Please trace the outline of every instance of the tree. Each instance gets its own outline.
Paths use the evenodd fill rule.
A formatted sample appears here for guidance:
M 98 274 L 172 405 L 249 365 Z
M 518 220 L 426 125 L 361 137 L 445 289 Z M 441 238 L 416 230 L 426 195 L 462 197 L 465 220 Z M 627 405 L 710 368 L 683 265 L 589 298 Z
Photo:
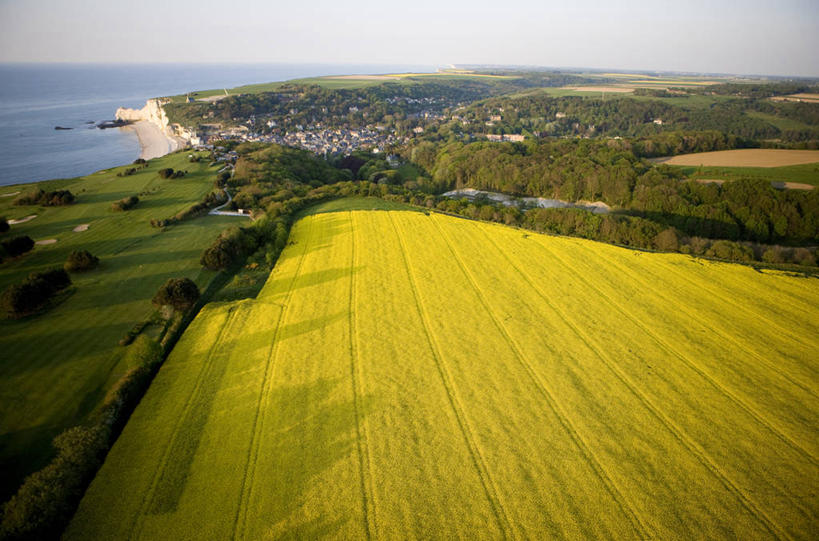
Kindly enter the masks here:
M 11 257 L 16 257 L 30 251 L 34 246 L 34 242 L 29 236 L 19 236 L 7 241 L 2 242 L 2 246 L 6 253 Z
M 192 280 L 188 278 L 170 278 L 159 288 L 152 301 L 155 306 L 163 306 L 167 305 L 171 306 L 176 310 L 184 311 L 190 309 L 200 297 L 200 293 L 198 288 Z
M 674 252 L 679 249 L 679 241 L 677 233 L 673 228 L 667 228 L 655 236 L 655 244 L 658 250 Z
M 80 272 L 90 270 L 94 268 L 98 265 L 99 259 L 86 250 L 78 250 L 70 253 L 66 262 L 64 265 L 64 270 L 71 272 Z
M 0 233 L 4 233 L 8 231 L 10 227 L 6 218 L 4 217 L 0 217 Z

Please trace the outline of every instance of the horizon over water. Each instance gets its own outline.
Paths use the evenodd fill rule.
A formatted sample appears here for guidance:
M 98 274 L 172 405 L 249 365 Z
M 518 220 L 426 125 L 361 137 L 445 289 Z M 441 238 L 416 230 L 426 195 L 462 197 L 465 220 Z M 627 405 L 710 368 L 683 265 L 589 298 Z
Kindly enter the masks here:
M 140 148 L 135 132 L 116 128 L 101 130 L 88 123 L 112 120 L 118 107 L 141 108 L 147 99 L 193 91 L 286 80 L 313 76 L 423 71 L 434 71 L 436 66 L 373 64 L 0 64 L 0 186 L 87 175 L 98 170 L 130 163 L 139 156 Z M 54 130 L 55 126 L 68 127 L 72 130 Z

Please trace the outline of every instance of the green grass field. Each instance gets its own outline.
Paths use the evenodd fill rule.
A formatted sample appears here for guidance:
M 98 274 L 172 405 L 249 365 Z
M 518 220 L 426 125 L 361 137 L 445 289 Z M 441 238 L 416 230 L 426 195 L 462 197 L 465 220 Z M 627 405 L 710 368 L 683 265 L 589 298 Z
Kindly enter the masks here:
M 814 538 L 819 527 L 816 482 L 819 477 L 819 409 L 816 352 L 819 341 L 819 282 L 814 279 L 673 255 L 643 253 L 577 239 L 544 236 L 502 226 L 357 202 L 321 206 L 294 226 L 291 241 L 256 299 L 206 305 L 173 351 L 86 494 L 65 539 L 470 538 L 606 538 L 709 539 Z
M 223 229 L 236 222 L 236 218 L 209 216 L 185 222 L 162 231 L 149 225 L 150 218 L 166 218 L 198 201 L 212 189 L 216 168 L 207 167 L 207 162 L 189 163 L 186 152 L 151 161 L 149 167 L 132 176 L 116 177 L 125 166 L 79 178 L 38 183 L 42 188 L 67 188 L 78 197 L 73 205 L 62 207 L 12 206 L 13 197 L 0 197 L 0 216 L 19 218 L 34 214 L 38 218 L 12 227 L 3 239 L 25 234 L 36 240 L 57 239 L 55 244 L 38 246 L 18 259 L 0 263 L 0 291 L 33 272 L 62 266 L 71 250 L 87 249 L 102 260 L 99 267 L 91 272 L 72 275 L 74 292 L 62 303 L 39 316 L 18 320 L 0 320 L 0 468 L 2 472 L 2 501 L 16 489 L 23 476 L 42 466 L 51 454 L 51 439 L 65 428 L 83 421 L 125 369 L 119 361 L 124 349 L 117 343 L 132 326 L 152 313 L 151 297 L 168 277 L 189 276 L 203 288 L 215 273 L 200 270 L 199 255 Z M 113 212 L 110 208 L 112 202 L 139 193 L 140 203 L 130 212 Z M 182 179 L 162 180 L 156 171 L 164 166 L 190 171 Z M 35 184 L 0 187 L 0 194 L 31 190 Z M 73 232 L 75 226 L 89 224 L 87 232 Z
M 692 179 L 707 179 L 734 180 L 747 178 L 765 180 L 772 182 L 794 182 L 819 186 L 819 164 L 805 164 L 801 165 L 778 167 L 740 167 L 694 166 L 668 166 L 681 169 L 685 176 Z

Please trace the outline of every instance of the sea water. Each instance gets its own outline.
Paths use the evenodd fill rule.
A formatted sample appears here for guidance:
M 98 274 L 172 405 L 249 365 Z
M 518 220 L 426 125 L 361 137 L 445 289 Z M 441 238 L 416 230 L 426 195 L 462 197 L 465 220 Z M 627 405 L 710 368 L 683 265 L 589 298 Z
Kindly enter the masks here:
M 280 64 L 184 65 L 174 64 L 140 65 L 22 64 L 0 64 L 0 185 L 79 176 L 110 167 L 130 163 L 139 156 L 140 148 L 134 131 L 115 128 L 101 130 L 94 126 L 101 121 L 113 119 L 117 107 L 141 108 L 149 98 L 179 94 L 196 90 L 233 87 L 241 85 L 325 75 L 434 71 L 434 66 L 387 65 L 299 64 Z M 56 125 L 71 130 L 55 130 Z

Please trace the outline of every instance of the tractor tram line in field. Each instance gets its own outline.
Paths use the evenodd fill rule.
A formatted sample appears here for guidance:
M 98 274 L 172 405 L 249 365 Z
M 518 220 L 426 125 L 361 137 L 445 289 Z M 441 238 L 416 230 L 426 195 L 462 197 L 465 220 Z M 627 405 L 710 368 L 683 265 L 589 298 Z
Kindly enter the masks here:
M 485 493 L 504 536 L 509 538 L 509 532 L 512 531 L 511 523 L 499 497 L 497 486 L 493 481 L 475 438 L 453 384 L 451 376 L 443 363 L 443 358 L 436 340 L 431 332 L 429 321 L 429 315 L 424 308 L 423 303 L 420 297 L 415 277 L 409 261 L 406 243 L 396 223 L 392 212 L 388 212 L 388 216 L 399 242 L 404 265 L 414 297 L 417 310 L 422 321 L 423 330 L 437 367 L 443 384 L 446 389 L 450 404 L 458 422 L 464 439 L 472 457 L 473 463 L 481 480 Z
M 563 258 L 552 251 L 553 257 L 572 271 L 586 286 L 595 291 L 611 306 L 640 329 L 658 345 L 664 350 L 681 361 L 710 385 L 719 393 L 723 395 L 737 407 L 746 413 L 790 448 L 802 455 L 815 465 L 816 461 L 812 455 L 781 431 L 749 405 L 712 377 L 702 368 L 662 340 L 638 320 L 626 311 L 609 296 L 587 279 Z M 802 511 L 807 517 L 810 513 L 798 499 L 791 499 L 790 503 Z M 541 245 L 544 250 L 549 249 Z M 709 459 L 715 463 L 714 458 Z
M 362 381 L 358 327 L 356 323 L 357 311 L 356 282 L 355 276 L 357 267 L 357 253 L 356 230 L 353 213 L 349 211 L 351 244 L 351 248 L 349 282 L 349 311 L 350 367 L 353 397 L 354 410 L 356 421 L 356 439 L 359 462 L 360 483 L 365 531 L 368 539 L 377 538 L 377 527 L 374 485 L 372 475 L 372 463 L 369 432 L 366 419 L 362 414 L 362 407 L 361 400 L 364 395 Z
M 142 500 L 140 511 L 134 517 L 135 521 L 130 530 L 129 539 L 137 540 L 141 537 L 146 519 L 150 514 L 155 502 L 156 495 L 170 461 L 174 459 L 171 452 L 178 437 L 185 426 L 184 422 L 188 416 L 191 408 L 196 401 L 200 389 L 207 378 L 208 373 L 213 367 L 213 360 L 222 338 L 230 327 L 231 321 L 238 312 L 232 308 L 225 314 L 225 322 L 221 325 L 216 337 L 208 351 L 206 358 L 200 368 L 193 387 L 178 418 L 153 475 L 153 479 Z
M 809 539 L 819 523 L 812 481 L 817 475 L 815 439 L 816 400 L 786 377 L 804 382 L 813 369 L 809 357 L 816 311 L 787 303 L 768 310 L 776 298 L 795 296 L 818 280 L 771 274 L 757 279 L 747 269 L 730 265 L 696 266 L 685 276 L 687 257 L 640 253 L 580 240 L 554 237 L 403 208 L 370 199 L 340 199 L 313 208 L 294 224 L 286 247 L 256 298 L 206 306 L 182 337 L 131 418 L 87 492 L 65 536 L 66 540 L 192 537 L 217 539 L 304 538 L 680 539 L 685 538 Z M 788 350 L 789 336 L 755 318 L 755 313 L 795 320 L 793 331 L 805 337 Z M 733 294 L 721 281 L 749 291 L 748 297 L 727 305 L 722 297 Z M 689 304 L 678 306 L 703 280 L 714 281 Z M 757 352 L 768 364 L 747 353 L 756 336 L 768 340 Z M 750 309 L 725 322 L 720 319 L 746 305 Z M 656 276 L 679 261 L 662 282 Z M 767 283 L 774 281 L 781 292 L 767 292 Z M 734 332 L 737 345 L 723 337 Z
M 492 320 L 498 330 L 505 338 L 519 363 L 523 366 L 532 381 L 544 397 L 547 403 L 569 436 L 584 456 L 589 465 L 595 472 L 612 497 L 614 502 L 632 524 L 639 536 L 645 540 L 654 536 L 634 508 L 631 502 L 617 485 L 601 462 L 596 456 L 572 422 L 567 414 L 563 411 L 554 395 L 526 358 L 508 330 L 493 312 L 475 280 L 453 248 L 452 243 L 438 223 L 433 220 L 441 236 L 480 300 L 485 310 Z M 511 261 L 507 260 L 514 269 Z
M 583 274 L 573 267 L 553 251 L 552 255 L 566 266 L 574 269 L 575 275 L 609 304 L 641 330 L 664 350 L 681 361 L 711 385 L 715 390 L 723 395 L 772 433 L 784 443 L 801 454 L 815 466 L 819 464 L 814 456 L 779 428 L 775 426 L 775 422 L 768 419 L 761 413 L 708 372 L 707 368 L 701 366 L 689 357 L 680 352 L 652 331 L 636 317 L 631 314 L 591 281 L 583 278 Z M 626 271 L 615 262 L 609 260 L 610 264 Z M 697 321 L 692 314 L 691 321 Z
M 608 356 L 581 328 L 565 311 L 550 301 L 546 295 L 527 276 L 527 280 L 538 294 L 557 314 L 601 361 L 610 371 L 676 439 L 685 448 L 722 483 L 724 487 L 736 496 L 747 510 L 761 522 L 774 535 L 781 538 L 790 538 L 779 525 L 772 521 L 725 473 L 701 447 L 669 418 L 643 393 L 637 387 L 630 379 Z M 510 261 L 510 265 L 521 275 L 526 275 L 520 268 L 514 265 Z
M 260 388 L 260 393 L 254 415 L 250 443 L 242 477 L 241 489 L 234 519 L 233 539 L 244 539 L 246 535 L 246 525 L 250 507 L 249 502 L 252 498 L 254 489 L 255 472 L 267 409 L 265 406 L 268 402 L 275 373 L 275 367 L 280 344 L 279 335 L 284 324 L 294 289 L 294 285 L 300 274 L 310 243 L 311 238 L 315 231 L 315 227 L 309 227 L 310 236 L 302 240 L 303 246 L 297 265 L 290 280 L 286 295 L 281 307 L 273 336 L 270 345 Z M 270 292 L 271 298 L 276 292 Z M 265 293 L 264 289 L 259 294 Z

